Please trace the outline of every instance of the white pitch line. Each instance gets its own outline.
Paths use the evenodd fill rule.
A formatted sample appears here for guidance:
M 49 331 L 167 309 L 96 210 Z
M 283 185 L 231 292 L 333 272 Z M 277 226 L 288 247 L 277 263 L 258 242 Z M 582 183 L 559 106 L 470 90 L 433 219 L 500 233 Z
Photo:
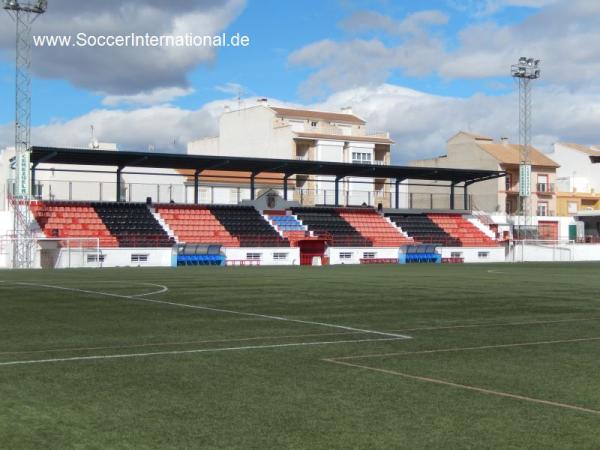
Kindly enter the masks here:
M 188 354 L 205 353 L 211 353 L 231 351 L 270 349 L 292 347 L 339 344 L 350 343 L 378 342 L 399 340 L 404 338 L 378 338 L 376 339 L 342 340 L 334 341 L 307 342 L 265 345 L 247 346 L 220 348 L 185 350 L 124 354 L 102 355 L 96 355 L 76 357 L 30 360 L 0 362 L 0 366 L 10 366 L 36 364 L 66 362 L 96 360 L 158 356 Z
M 134 297 L 140 297 L 159 294 L 164 293 L 169 291 L 168 287 L 164 285 L 152 283 L 137 283 L 141 285 L 155 286 L 161 288 L 161 289 L 147 293 L 137 294 L 131 295 Z
M 324 361 L 332 363 L 365 370 L 392 375 L 412 380 L 429 383 L 476 392 L 484 394 L 507 398 L 550 406 L 598 415 L 600 415 L 600 411 L 575 405 L 568 404 L 516 394 L 475 386 L 462 384 L 444 380 L 429 377 L 414 375 L 403 372 L 370 366 L 332 359 L 325 359 Z
M 21 285 L 48 288 L 96 295 L 100 295 L 131 300 L 174 306 L 178 307 L 202 310 L 216 312 L 275 320 L 309 325 L 313 325 L 377 335 L 386 336 L 401 339 L 412 339 L 412 337 L 407 335 L 371 330 L 357 328 L 346 326 L 314 321 L 288 318 L 280 316 L 269 315 L 231 310 L 198 305 L 193 305 L 161 300 L 151 299 L 133 295 L 126 295 L 96 291 L 52 285 L 22 282 L 14 282 L 14 284 Z

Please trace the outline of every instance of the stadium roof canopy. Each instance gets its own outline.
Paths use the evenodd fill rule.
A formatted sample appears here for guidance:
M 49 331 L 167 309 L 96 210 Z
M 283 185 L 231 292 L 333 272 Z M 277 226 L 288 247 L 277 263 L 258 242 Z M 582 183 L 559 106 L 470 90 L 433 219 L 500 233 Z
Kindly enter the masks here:
M 205 170 L 217 170 L 250 173 L 250 189 L 251 199 L 255 200 L 255 176 L 266 172 L 284 174 L 283 181 L 284 200 L 288 198 L 288 178 L 294 175 L 319 175 L 335 177 L 335 205 L 339 205 L 339 181 L 345 177 L 385 178 L 395 180 L 395 204 L 398 209 L 400 202 L 400 182 L 408 179 L 413 180 L 444 181 L 449 182 L 451 210 L 455 207 L 455 186 L 462 183 L 464 194 L 464 209 L 467 209 L 467 189 L 469 185 L 477 182 L 494 179 L 505 176 L 505 172 L 500 171 L 442 168 L 360 164 L 301 160 L 220 156 L 157 153 L 40 147 L 33 146 L 31 151 L 32 173 L 32 186 L 35 182 L 35 172 L 38 165 L 43 163 L 52 164 L 103 166 L 116 167 L 116 183 L 117 201 L 121 201 L 121 173 L 125 167 L 190 170 L 194 170 L 194 202 L 198 204 L 198 185 L 201 172 Z
M 358 177 L 446 181 L 454 184 L 463 183 L 469 184 L 505 176 L 505 172 L 485 170 L 418 167 L 388 165 L 376 165 L 300 160 L 219 156 L 137 152 L 129 151 L 115 151 L 42 147 L 33 146 L 31 156 L 31 162 L 35 166 L 41 163 L 57 164 L 107 166 L 123 168 L 128 167 L 161 168 L 197 170 L 220 170 L 246 172 L 257 174 L 266 172 L 287 174 L 326 175 L 342 178 L 347 176 Z
M 590 159 L 592 163 L 600 163 L 600 156 L 590 156 Z

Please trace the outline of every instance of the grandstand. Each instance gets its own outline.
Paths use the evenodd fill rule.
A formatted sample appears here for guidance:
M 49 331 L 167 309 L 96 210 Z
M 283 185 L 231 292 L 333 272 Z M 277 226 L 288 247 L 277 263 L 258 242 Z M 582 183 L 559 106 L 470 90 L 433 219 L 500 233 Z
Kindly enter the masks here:
M 194 255 L 182 255 L 182 245 L 214 245 L 219 247 L 226 264 L 355 264 L 398 262 L 402 249 L 415 244 L 436 244 L 443 260 L 480 261 L 481 249 L 486 249 L 485 258 L 490 261 L 504 261 L 504 251 L 491 236 L 485 233 L 486 225 L 474 225 L 468 211 L 423 211 L 377 210 L 371 207 L 341 207 L 337 193 L 334 205 L 304 206 L 288 200 L 285 184 L 282 198 L 275 194 L 268 208 L 256 198 L 253 179 L 261 172 L 283 172 L 285 181 L 294 173 L 336 176 L 336 193 L 339 180 L 346 176 L 359 177 L 363 175 L 400 179 L 411 177 L 427 180 L 448 181 L 453 191 L 458 183 L 463 183 L 465 192 L 469 184 L 504 175 L 500 172 L 413 168 L 400 166 L 370 166 L 341 163 L 251 158 L 219 157 L 45 148 L 34 147 L 32 153 L 33 171 L 38 167 L 39 162 L 117 167 L 117 202 L 93 202 L 36 201 L 32 203 L 32 213 L 40 229 L 39 238 L 96 238 L 102 255 L 84 254 L 79 260 L 93 264 L 101 259 L 104 266 L 140 265 L 176 265 L 182 261 L 193 265 L 203 259 Z M 123 202 L 121 196 L 120 176 L 124 167 L 163 168 L 194 171 L 196 178 L 202 173 L 199 167 L 221 167 L 228 170 L 251 173 L 251 200 L 240 204 L 199 204 L 199 195 L 194 195 L 193 203 L 154 203 L 150 197 L 145 203 Z M 55 251 L 61 251 L 59 242 Z

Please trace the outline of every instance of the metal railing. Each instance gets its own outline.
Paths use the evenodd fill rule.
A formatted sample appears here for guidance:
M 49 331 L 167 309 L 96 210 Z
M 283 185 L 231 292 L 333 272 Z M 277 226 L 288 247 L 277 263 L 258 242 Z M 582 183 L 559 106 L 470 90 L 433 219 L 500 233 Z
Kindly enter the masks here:
M 555 185 L 551 183 L 537 183 L 536 187 L 536 191 L 538 194 L 541 193 L 546 193 L 551 194 L 555 192 Z

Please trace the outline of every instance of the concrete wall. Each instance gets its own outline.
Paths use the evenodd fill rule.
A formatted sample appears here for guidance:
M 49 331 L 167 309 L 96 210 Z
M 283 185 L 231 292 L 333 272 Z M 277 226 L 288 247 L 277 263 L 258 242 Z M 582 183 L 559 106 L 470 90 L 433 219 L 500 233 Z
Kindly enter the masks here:
M 571 192 L 591 193 L 596 192 L 600 193 L 600 165 L 591 163 L 588 155 L 561 143 L 555 143 L 553 153 L 547 155 L 562 166 L 557 169 L 557 178 L 561 179 L 562 183 L 558 183 L 564 190 L 562 191 Z
M 399 255 L 399 251 L 398 248 L 378 248 L 370 247 L 360 248 L 352 247 L 348 248 L 340 247 L 329 247 L 326 252 L 326 256 L 329 257 L 331 265 L 346 264 L 360 264 L 360 259 L 364 258 L 364 253 L 375 253 L 375 258 L 393 258 L 397 259 Z M 350 258 L 341 258 L 340 255 L 344 253 L 350 254 Z
M 248 253 L 256 253 L 260 254 L 260 265 L 300 265 L 300 250 L 296 247 L 274 247 L 264 248 L 225 248 L 224 251 L 227 261 L 237 261 L 248 260 Z M 274 260 L 274 253 L 287 254 L 286 258 L 283 260 Z
M 53 268 L 85 268 L 108 267 L 167 267 L 172 266 L 173 258 L 173 252 L 171 248 L 105 248 L 100 250 L 100 254 L 104 257 L 104 261 L 88 260 L 88 256 L 96 257 L 98 253 L 95 248 L 77 248 L 69 249 L 65 248 L 55 251 L 49 250 L 53 255 L 49 260 L 54 261 L 52 265 L 47 262 L 42 263 L 42 260 L 47 261 L 43 256 L 43 252 L 49 252 L 38 247 L 35 253 L 33 268 Z M 0 240 L 0 268 L 10 268 L 12 264 L 11 259 L 12 252 L 11 241 L 4 241 Z M 132 255 L 147 255 L 147 261 L 141 262 L 132 262 Z M 48 247 L 52 247 L 56 244 L 42 245 Z
M 557 262 L 561 261 L 565 262 L 574 261 L 600 261 L 600 244 L 575 244 L 564 243 L 555 245 L 541 244 L 516 245 L 511 253 L 509 260 L 515 262 Z
M 188 153 L 193 154 L 274 158 L 282 158 L 291 159 L 295 157 L 295 145 L 291 126 L 285 125 L 275 127 L 275 112 L 262 104 L 249 108 L 226 112 L 219 118 L 219 137 L 193 141 L 188 144 Z
M 81 250 L 75 249 L 70 251 L 65 249 L 61 250 L 57 263 L 56 268 L 91 267 L 168 267 L 172 266 L 173 258 L 173 250 L 170 248 L 113 248 L 109 249 L 101 249 L 101 254 L 104 255 L 104 261 L 100 263 L 93 261 L 87 262 L 88 255 L 97 255 L 95 249 L 89 249 Z M 132 262 L 132 255 L 147 255 L 147 261 L 143 262 Z
M 429 167 L 490 170 L 500 170 L 500 166 L 496 160 L 478 146 L 474 140 L 449 140 L 447 147 L 447 155 L 431 159 L 410 161 L 410 165 L 414 167 Z M 503 211 L 503 203 L 499 202 L 499 189 L 504 183 L 504 179 L 499 180 L 490 180 L 470 185 L 467 192 L 474 201 L 473 209 L 491 212 Z M 433 181 L 426 184 L 440 185 L 440 187 L 420 186 L 409 186 L 409 194 L 412 192 L 413 208 L 431 208 L 431 199 L 426 194 L 434 194 L 434 208 L 449 208 L 450 189 L 446 186 L 448 182 L 437 182 Z M 457 208 L 463 208 L 463 201 L 464 197 L 462 188 L 457 188 L 455 194 L 455 204 Z M 418 180 L 410 180 L 410 183 L 424 183 Z
M 437 250 L 441 251 L 442 258 L 456 257 L 463 258 L 465 263 L 489 263 L 506 262 L 506 252 L 504 247 L 484 247 L 480 248 L 474 247 L 442 247 Z

